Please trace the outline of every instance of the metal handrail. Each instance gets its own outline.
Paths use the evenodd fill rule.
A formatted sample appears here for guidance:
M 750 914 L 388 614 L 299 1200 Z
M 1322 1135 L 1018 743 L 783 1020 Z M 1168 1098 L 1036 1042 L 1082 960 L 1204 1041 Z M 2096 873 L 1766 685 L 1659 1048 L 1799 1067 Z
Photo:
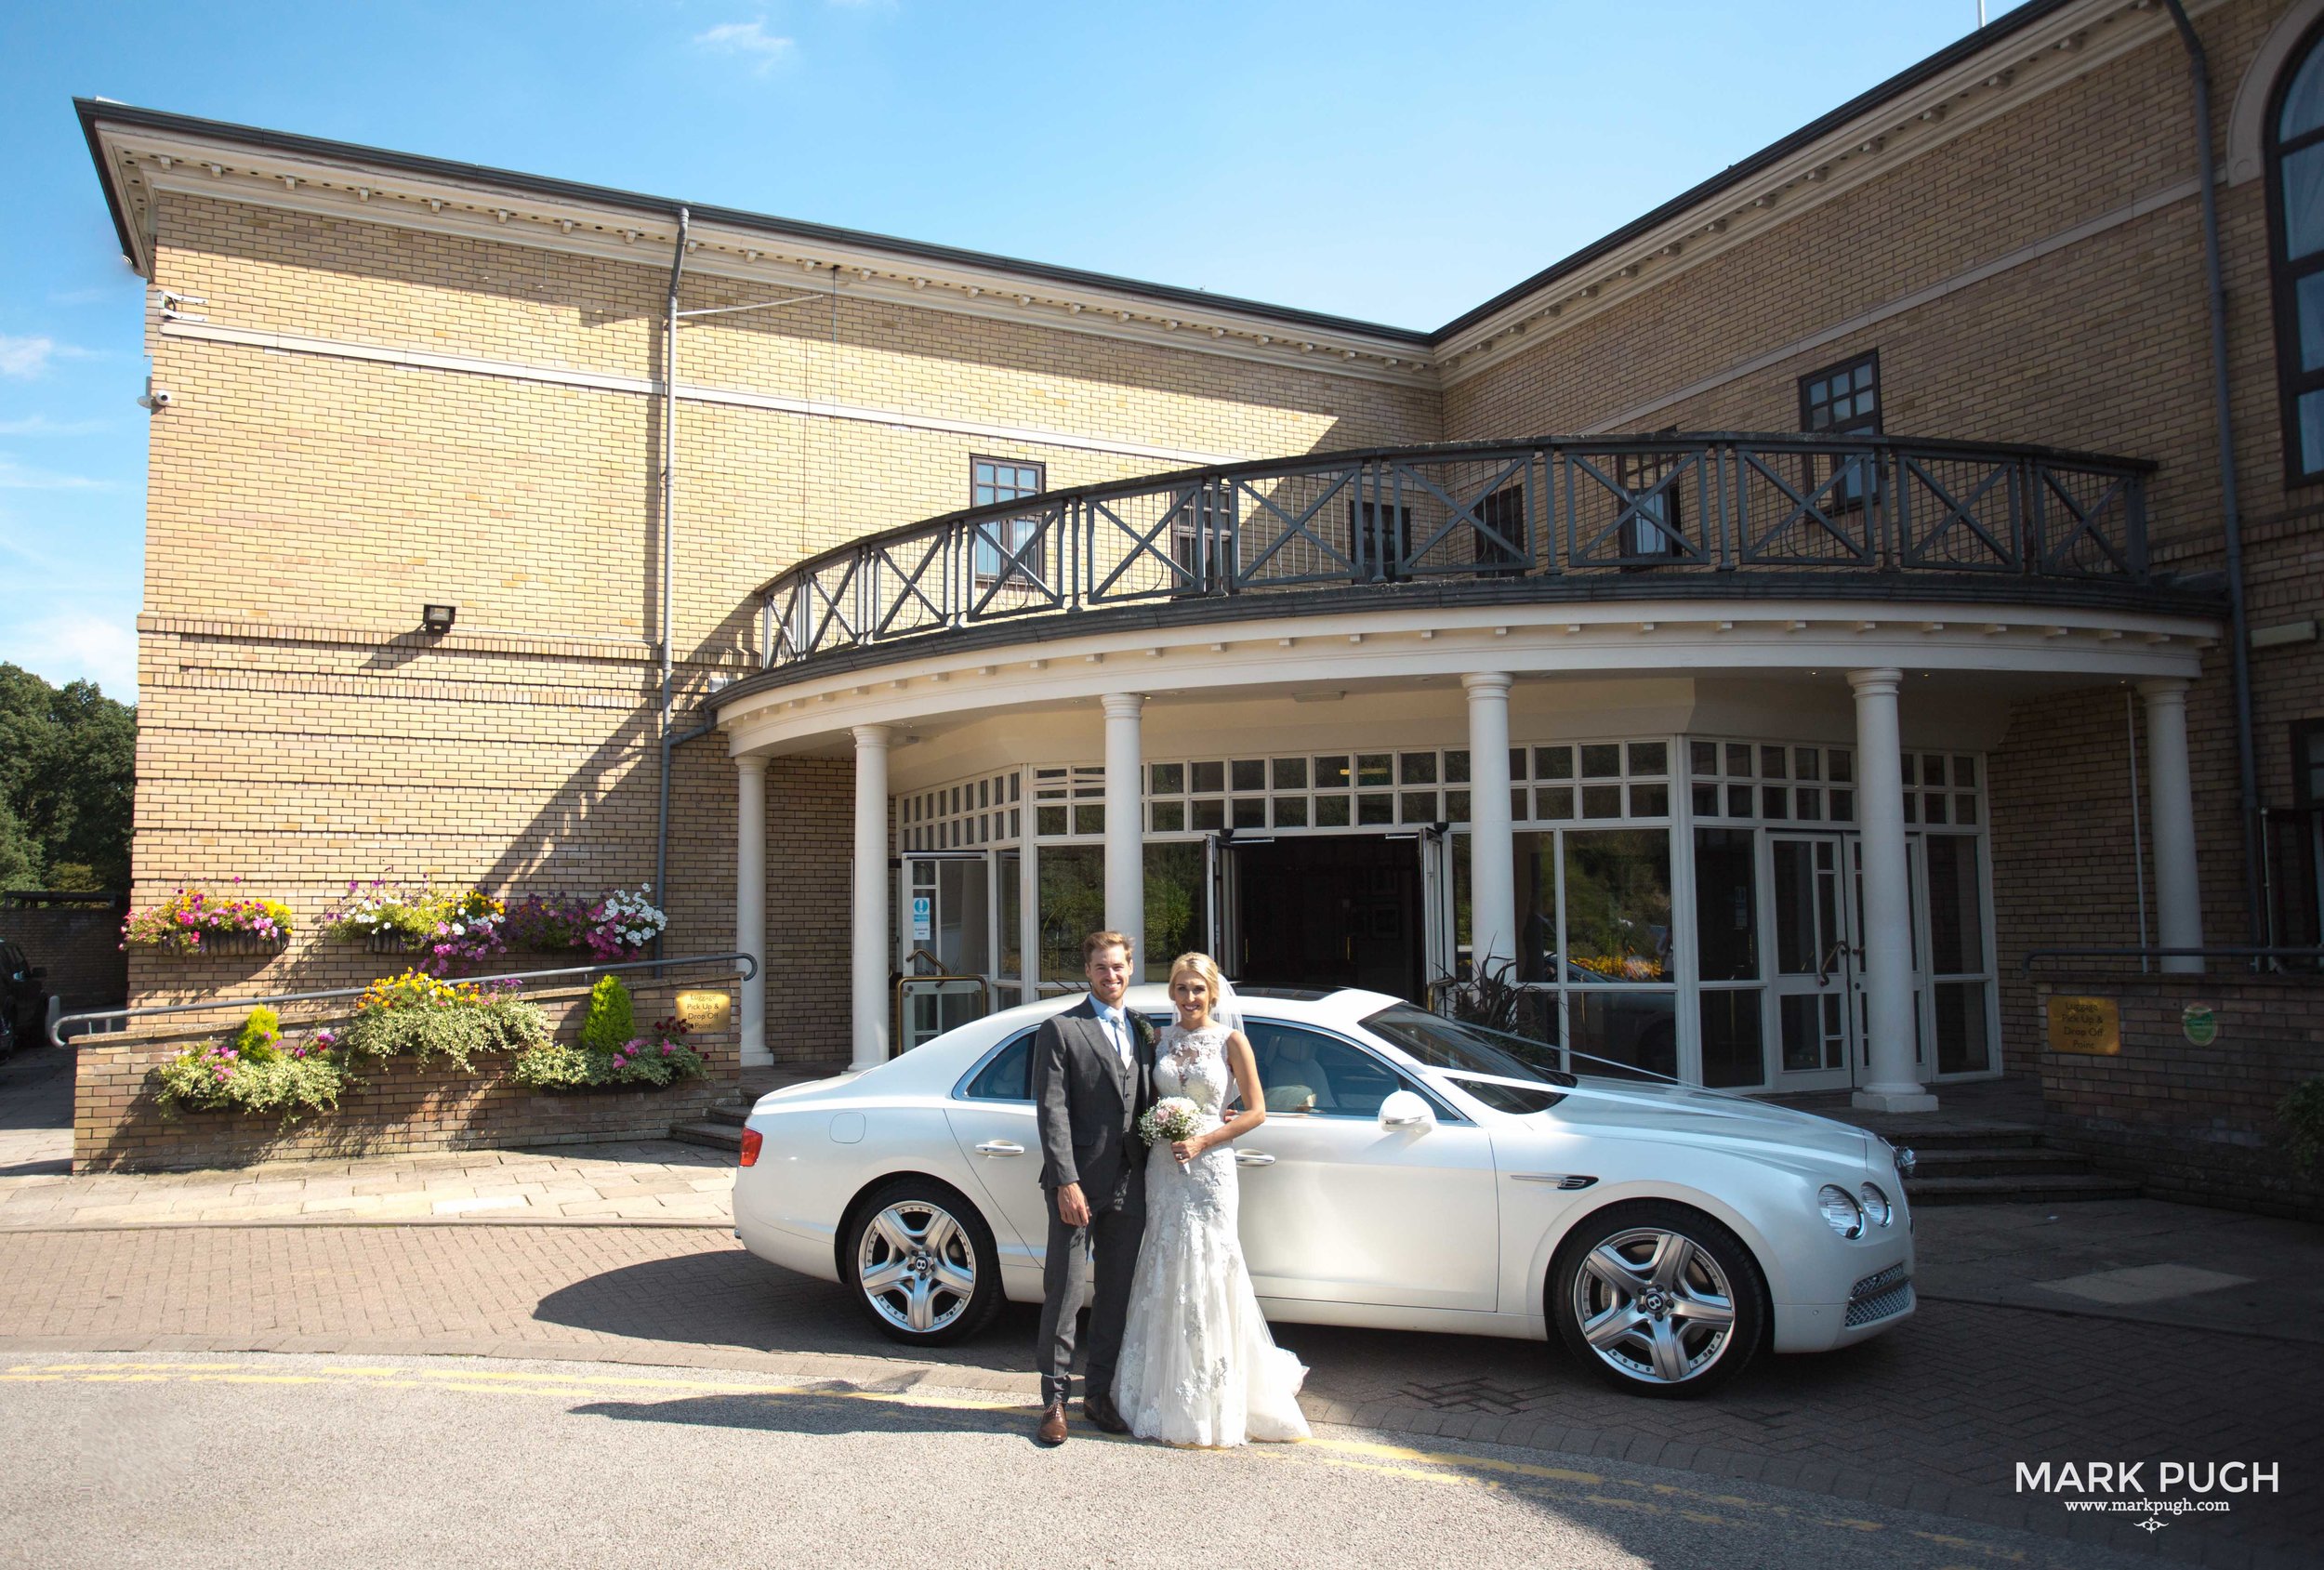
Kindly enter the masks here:
M 292 994 L 230 997 L 194 1003 L 78 1012 L 60 1016 L 48 1025 L 50 1045 L 65 1047 L 64 1025 L 74 1022 L 116 1020 L 195 1011 L 216 1011 L 359 996 L 370 989 L 366 986 Z M 556 977 L 607 974 L 612 972 L 739 960 L 746 968 L 728 973 L 746 981 L 756 978 L 759 969 L 756 957 L 738 951 L 462 978 L 456 984 L 482 986 L 505 982 L 524 982 Z
M 2191 947 L 2170 947 L 2141 945 L 2043 948 L 2028 952 L 2019 966 L 2020 977 L 2029 977 L 2036 961 L 2069 957 L 2146 959 L 2189 957 L 2197 958 L 2305 959 L 2324 963 L 2324 946 L 2248 945 L 2227 945 Z
M 1546 579 L 1612 573 L 1723 573 L 1762 569 L 1974 574 L 2149 584 L 2145 484 L 2150 461 L 2018 444 L 1888 437 L 1710 432 L 1381 447 L 1212 466 L 1047 493 L 955 512 L 865 536 L 796 564 L 759 589 L 763 664 L 771 668 L 828 652 L 1012 617 L 1066 613 L 1115 603 L 1463 577 Z

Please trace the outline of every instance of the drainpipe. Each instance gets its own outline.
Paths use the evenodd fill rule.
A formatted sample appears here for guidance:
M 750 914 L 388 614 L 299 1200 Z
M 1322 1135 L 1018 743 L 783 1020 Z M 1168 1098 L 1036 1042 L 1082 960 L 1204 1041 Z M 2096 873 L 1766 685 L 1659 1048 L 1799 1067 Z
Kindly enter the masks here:
M 672 732 L 673 704 L 674 575 L 673 572 L 675 427 L 679 401 L 676 381 L 680 289 L 688 241 L 691 211 L 681 204 L 677 213 L 678 228 L 667 298 L 664 368 L 663 454 L 660 479 L 660 638 L 659 767 L 654 897 L 661 909 L 668 911 L 667 864 L 672 755 L 677 739 Z
M 2265 943 L 2260 826 L 2240 519 L 2232 424 L 2225 312 L 2207 56 L 2181 0 L 2165 1 L 2189 57 L 2199 180 L 2224 528 L 2224 543 L 2230 607 L 2231 670 L 2236 713 L 2240 817 L 2244 850 L 2244 882 L 2249 942 L 2255 946 Z

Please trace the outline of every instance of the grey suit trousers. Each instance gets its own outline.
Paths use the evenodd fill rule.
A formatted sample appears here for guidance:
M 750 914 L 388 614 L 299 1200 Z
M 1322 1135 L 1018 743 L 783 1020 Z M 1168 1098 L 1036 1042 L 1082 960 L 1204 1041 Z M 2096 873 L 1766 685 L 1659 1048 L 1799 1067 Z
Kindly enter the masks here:
M 1038 1352 L 1044 1404 L 1063 1404 L 1069 1397 L 1076 1336 L 1076 1314 L 1094 1271 L 1095 1295 L 1091 1308 L 1083 1392 L 1100 1391 L 1109 1395 L 1125 1327 L 1129 1299 L 1145 1220 L 1142 1183 L 1134 1183 L 1129 1201 L 1092 1213 L 1087 1227 L 1070 1227 L 1058 1217 L 1051 1194 L 1044 1278 L 1045 1298 L 1039 1333 Z

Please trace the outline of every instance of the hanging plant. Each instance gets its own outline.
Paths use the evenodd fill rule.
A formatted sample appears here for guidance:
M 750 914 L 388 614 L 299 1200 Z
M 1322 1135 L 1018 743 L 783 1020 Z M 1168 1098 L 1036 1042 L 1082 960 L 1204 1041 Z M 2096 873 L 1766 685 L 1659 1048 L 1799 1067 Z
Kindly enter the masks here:
M 180 888 L 166 902 L 143 911 L 132 910 L 122 923 L 122 947 L 153 947 L 165 954 L 186 957 L 206 954 L 245 954 L 277 952 L 287 943 L 295 921 L 287 904 L 266 898 L 215 897 L 201 889 Z

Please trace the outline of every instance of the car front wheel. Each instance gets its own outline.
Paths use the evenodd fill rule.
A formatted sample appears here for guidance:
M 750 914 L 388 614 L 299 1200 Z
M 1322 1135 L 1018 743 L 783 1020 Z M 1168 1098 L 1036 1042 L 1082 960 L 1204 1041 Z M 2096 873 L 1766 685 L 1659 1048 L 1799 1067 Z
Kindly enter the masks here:
M 989 1321 L 1002 1301 L 997 1253 L 989 1228 L 962 1196 L 946 1186 L 925 1180 L 905 1179 L 881 1186 L 857 1206 L 842 1250 L 844 1272 L 860 1305 L 884 1335 L 905 1344 L 930 1346 L 950 1344 L 975 1333 Z
M 1767 1313 L 1763 1283 L 1746 1247 L 1731 1231 L 1702 1212 L 1668 1201 L 1642 1201 L 1614 1206 L 1584 1220 L 1562 1245 L 1549 1275 L 1547 1311 L 1572 1353 L 1614 1386 L 1630 1393 L 1664 1398 L 1699 1396 L 1732 1377 L 1750 1361 L 1764 1339 Z

